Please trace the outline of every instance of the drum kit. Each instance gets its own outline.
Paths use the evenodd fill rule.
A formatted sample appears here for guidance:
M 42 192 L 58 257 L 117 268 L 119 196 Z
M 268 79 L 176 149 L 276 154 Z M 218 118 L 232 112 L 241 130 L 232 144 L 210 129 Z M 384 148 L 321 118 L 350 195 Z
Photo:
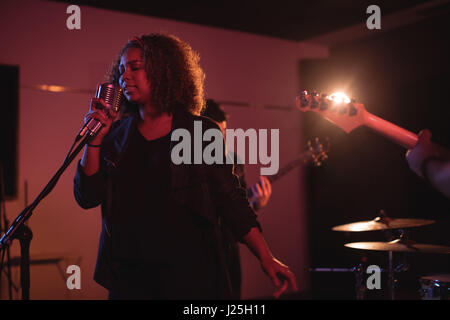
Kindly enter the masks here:
M 439 245 L 424 244 L 415 242 L 406 238 L 404 229 L 409 228 L 426 226 L 434 223 L 436 221 L 421 219 L 394 219 L 387 216 L 383 210 L 380 210 L 380 216 L 372 220 L 352 223 L 336 226 L 332 228 L 333 231 L 346 232 L 387 231 L 399 231 L 400 235 L 398 238 L 387 242 L 358 242 L 348 243 L 343 246 L 359 250 L 387 252 L 388 256 L 389 266 L 387 270 L 382 271 L 387 272 L 388 276 L 389 295 L 391 300 L 395 300 L 395 272 L 407 271 L 407 267 L 393 267 L 393 252 L 400 252 L 439 254 L 450 254 L 450 247 Z M 420 292 L 422 300 L 450 300 L 450 274 L 437 274 L 421 277 L 420 282 L 421 288 Z M 344 271 L 351 271 L 356 273 L 356 299 L 364 299 L 365 285 L 362 280 L 362 265 Z M 325 270 L 324 268 L 312 270 L 314 271 L 343 271 L 337 268 Z

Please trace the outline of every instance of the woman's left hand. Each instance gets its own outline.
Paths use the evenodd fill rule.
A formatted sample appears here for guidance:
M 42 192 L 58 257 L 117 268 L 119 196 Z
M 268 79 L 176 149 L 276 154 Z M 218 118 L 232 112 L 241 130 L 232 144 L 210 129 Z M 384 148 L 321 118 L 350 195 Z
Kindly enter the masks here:
M 285 265 L 274 257 L 268 257 L 261 260 L 261 265 L 263 270 L 271 279 L 274 285 L 278 288 L 273 294 L 273 295 L 277 300 L 282 293 L 286 291 L 290 284 L 294 292 L 298 291 L 298 288 L 295 275 L 290 271 L 289 267 Z

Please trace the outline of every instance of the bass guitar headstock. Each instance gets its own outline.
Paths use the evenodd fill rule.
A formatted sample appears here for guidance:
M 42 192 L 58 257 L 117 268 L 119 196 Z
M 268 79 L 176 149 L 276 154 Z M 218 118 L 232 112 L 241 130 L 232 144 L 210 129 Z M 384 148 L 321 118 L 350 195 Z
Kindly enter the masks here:
M 299 110 L 304 112 L 311 111 L 319 114 L 331 122 L 335 124 L 348 133 L 360 126 L 366 124 L 366 110 L 363 104 L 356 103 L 354 99 L 351 100 L 341 93 L 335 93 L 331 95 L 323 94 L 319 94 L 316 92 L 308 93 L 305 89 L 296 99 L 296 105 Z

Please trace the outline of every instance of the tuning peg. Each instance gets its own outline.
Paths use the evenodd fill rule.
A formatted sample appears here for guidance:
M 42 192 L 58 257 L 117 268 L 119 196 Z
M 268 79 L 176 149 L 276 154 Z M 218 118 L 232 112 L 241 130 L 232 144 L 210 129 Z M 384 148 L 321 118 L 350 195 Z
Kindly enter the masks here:
M 309 104 L 307 97 L 308 94 L 306 90 L 303 90 L 300 95 L 300 106 L 303 107 L 307 107 Z

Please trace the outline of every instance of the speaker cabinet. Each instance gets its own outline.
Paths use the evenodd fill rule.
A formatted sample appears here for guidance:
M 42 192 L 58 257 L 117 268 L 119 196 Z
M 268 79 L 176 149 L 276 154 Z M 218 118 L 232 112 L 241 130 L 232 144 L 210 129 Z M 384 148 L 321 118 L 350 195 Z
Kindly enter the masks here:
M 0 168 L 3 173 L 0 177 L 3 181 L 0 182 L 4 187 L 4 194 L 6 199 L 17 198 L 17 184 L 18 176 L 17 172 L 18 164 L 18 113 L 19 91 L 19 66 L 6 65 L 0 64 L 0 102 L 1 106 L 0 127 Z

